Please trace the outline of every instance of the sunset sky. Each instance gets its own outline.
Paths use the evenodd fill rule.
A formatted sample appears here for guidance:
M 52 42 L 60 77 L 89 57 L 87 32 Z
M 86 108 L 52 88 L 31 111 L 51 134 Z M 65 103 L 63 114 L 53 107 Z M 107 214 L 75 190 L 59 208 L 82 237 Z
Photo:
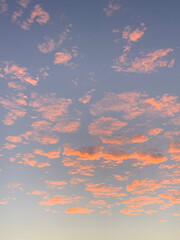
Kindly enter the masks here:
M 5 240 L 180 240 L 180 235 L 180 83 L 180 15 L 180 0 L 16 0 L 0 0 L 0 111 L 1 116 L 0 127 L 1 131 L 0 148 L 0 239 Z

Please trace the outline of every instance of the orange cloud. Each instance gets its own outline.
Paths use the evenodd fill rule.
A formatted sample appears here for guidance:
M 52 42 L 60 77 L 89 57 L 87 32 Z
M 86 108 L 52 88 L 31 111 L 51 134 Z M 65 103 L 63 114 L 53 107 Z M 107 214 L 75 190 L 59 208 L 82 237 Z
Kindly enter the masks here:
M 6 140 L 10 142 L 17 143 L 21 142 L 22 140 L 21 136 L 8 136 L 7 135 Z
M 144 194 L 146 192 L 153 192 L 157 189 L 161 188 L 161 184 L 160 184 L 155 180 L 150 180 L 146 179 L 144 180 L 135 180 L 128 185 L 127 186 L 126 188 L 128 192 L 132 192 L 132 194 Z
M 80 183 L 88 181 L 86 179 L 78 178 L 72 178 L 70 182 L 72 185 L 73 185 Z
M 42 201 L 38 203 L 41 205 L 52 206 L 56 205 L 63 204 L 71 203 L 73 199 L 74 198 L 63 195 L 56 195 L 52 198 L 50 198 L 46 201 Z
M 132 156 L 138 160 L 140 160 L 142 164 L 152 164 L 150 163 L 158 164 L 167 160 L 167 157 L 161 154 L 155 154 L 147 153 L 140 151 L 136 151 L 138 152 L 135 152 Z
M 51 166 L 51 164 L 47 162 L 45 163 L 40 163 L 36 166 L 39 168 L 47 167 Z
M 47 185 L 47 188 L 54 189 L 63 189 L 63 186 L 67 185 L 67 182 L 65 181 L 49 181 L 47 180 L 45 181 Z
M 122 202 L 130 207 L 135 208 L 139 208 L 145 205 L 149 205 L 160 204 L 164 203 L 164 201 L 158 197 L 141 196 L 140 196 L 136 197 L 132 197 L 124 201 L 125 202 Z
M 180 153 L 180 142 L 176 141 L 171 143 L 170 142 L 169 153 Z
M 109 117 L 100 117 L 90 124 L 88 128 L 89 132 L 89 134 L 94 135 L 106 135 L 110 136 L 113 132 L 118 130 L 127 125 L 127 123 L 125 122 L 123 122 L 115 118 Z
M 93 211 L 93 210 L 88 209 L 86 208 L 82 208 L 77 207 L 73 208 L 70 208 L 65 211 L 65 212 L 70 214 L 77 213 L 89 213 Z
M 49 13 L 42 9 L 42 7 L 38 4 L 36 5 L 35 5 L 33 10 L 31 12 L 30 18 L 29 18 L 21 23 L 21 25 L 20 25 L 23 30 L 29 30 L 34 21 L 38 22 L 40 25 L 45 24 L 49 21 Z
M 87 185 L 86 183 L 86 187 L 85 190 L 90 191 L 93 195 L 93 196 L 97 198 L 100 197 L 108 198 L 111 197 L 117 197 L 119 198 L 123 196 L 125 196 L 127 195 L 123 193 L 119 193 L 119 191 L 123 188 L 121 187 L 117 187 L 107 186 L 103 183 L 97 184 L 88 183 Z
M 119 181 L 124 181 L 128 180 L 128 176 L 123 176 L 125 177 L 118 175 L 112 175 Z
M 120 212 L 125 214 L 128 215 L 137 215 L 144 211 L 145 210 L 139 209 L 135 209 L 125 208 L 120 211 Z
M 91 204 L 97 207 L 101 208 L 107 205 L 107 203 L 103 200 L 94 200 L 96 201 L 93 200 L 89 202 L 91 203 Z
M 23 13 L 23 10 L 21 9 L 18 10 L 13 12 L 12 16 L 11 17 L 13 23 L 15 23 L 19 17 L 21 17 Z
M 110 0 L 107 7 L 103 9 L 106 15 L 106 16 L 110 17 L 117 11 L 121 8 L 121 6 L 119 2 L 120 1 L 114 0 Z
M 148 134 L 152 136 L 160 134 L 164 129 L 160 128 L 153 128 L 149 130 Z
M 43 195 L 47 193 L 46 191 L 34 190 L 36 191 L 29 192 L 25 194 L 30 195 L 37 195 L 38 196 Z
M 54 150 L 46 153 L 42 151 L 44 150 L 39 149 L 35 149 L 34 152 L 36 154 L 43 156 L 45 156 L 51 159 L 58 158 L 60 157 L 60 149 L 56 151 Z
M 101 137 L 102 142 L 105 143 L 112 144 L 123 145 L 135 143 L 140 143 L 147 142 L 149 139 L 150 138 L 143 134 L 137 134 L 132 137 L 130 137 L 126 135 L 121 135 L 115 136 L 112 138 L 107 138 Z
M 65 119 L 61 119 L 60 121 L 59 119 L 53 129 L 55 131 L 66 133 L 76 132 L 78 129 L 80 125 L 80 120 L 72 121 L 70 121 Z

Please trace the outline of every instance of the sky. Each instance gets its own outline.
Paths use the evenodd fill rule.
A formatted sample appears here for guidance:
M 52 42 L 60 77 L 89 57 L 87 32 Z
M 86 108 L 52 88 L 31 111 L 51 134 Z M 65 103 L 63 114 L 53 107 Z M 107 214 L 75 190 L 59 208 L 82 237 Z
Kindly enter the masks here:
M 0 117 L 0 127 L 1 131 L 0 146 L 0 238 L 4 240 L 124 240 L 180 240 L 180 164 L 180 86 L 179 82 L 180 70 L 180 50 L 179 45 L 180 33 L 179 0 L 153 0 L 149 1 L 135 0 L 0 0 Z

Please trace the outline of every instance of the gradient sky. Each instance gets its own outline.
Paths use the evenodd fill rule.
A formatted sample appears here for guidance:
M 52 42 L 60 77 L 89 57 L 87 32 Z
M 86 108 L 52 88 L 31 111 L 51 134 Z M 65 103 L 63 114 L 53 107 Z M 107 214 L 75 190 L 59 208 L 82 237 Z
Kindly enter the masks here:
M 180 240 L 180 165 L 180 101 L 179 97 L 180 89 L 179 79 L 180 73 L 180 50 L 179 45 L 180 33 L 179 0 L 156 0 L 149 1 L 137 0 L 6 0 L 0 0 L 0 81 L 1 85 L 0 106 L 1 119 L 0 158 L 0 239 L 7 240 L 154 240 Z

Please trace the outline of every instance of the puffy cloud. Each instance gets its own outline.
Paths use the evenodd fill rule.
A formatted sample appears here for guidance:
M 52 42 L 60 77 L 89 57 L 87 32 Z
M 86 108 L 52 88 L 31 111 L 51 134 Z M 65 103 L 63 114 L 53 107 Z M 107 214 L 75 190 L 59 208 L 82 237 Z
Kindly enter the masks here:
M 123 202 L 125 204 L 129 206 L 127 207 L 135 208 L 139 208 L 143 206 L 148 205 L 160 204 L 164 203 L 164 201 L 158 197 L 141 196 L 140 196 L 136 197 L 132 197 L 128 199 Z
M 17 143 L 22 142 L 22 140 L 21 136 L 8 136 L 7 135 L 6 140 L 10 142 Z
M 150 129 L 148 133 L 150 136 L 154 136 L 159 134 L 165 129 L 159 128 L 154 128 Z
M 82 183 L 88 181 L 86 179 L 78 178 L 72 178 L 70 182 L 72 185 L 79 184 L 77 183 Z
M 11 98 L 9 97 L 5 99 L 5 98 L 0 97 L 0 105 L 1 105 L 6 109 L 8 110 L 8 113 L 5 115 L 4 120 L 2 120 L 5 125 L 10 125 L 14 124 L 14 123 L 18 118 L 23 117 L 26 115 L 26 111 L 25 107 L 27 104 L 26 100 L 27 98 L 28 97 L 21 93 L 20 92 L 17 96 L 17 97 L 12 96 Z
M 103 143 L 112 144 L 122 145 L 135 143 L 143 143 L 148 141 L 149 139 L 150 138 L 143 134 L 137 134 L 132 137 L 126 136 L 128 135 L 123 135 L 115 136 L 111 138 L 109 138 L 101 137 L 101 139 Z
M 136 152 L 132 154 L 132 157 L 137 159 L 137 160 L 141 162 L 141 164 L 145 165 L 148 164 L 158 164 L 163 162 L 167 160 L 167 157 L 161 154 L 157 153 L 158 154 L 152 153 L 148 153 L 141 151 L 136 151 Z
M 65 211 L 65 212 L 70 214 L 77 213 L 89 213 L 94 211 L 86 208 L 73 207 L 75 208 L 70 208 Z
M 123 32 L 122 33 L 122 38 L 126 39 L 130 41 L 135 42 L 141 38 L 144 34 L 144 33 L 147 29 L 144 24 L 145 23 L 141 23 L 141 29 L 138 28 L 131 32 L 131 30 L 130 26 L 126 26 Z
M 88 130 L 89 130 L 89 134 L 94 135 L 106 135 L 110 136 L 113 132 L 118 130 L 122 128 L 128 124 L 125 122 L 123 122 L 115 118 L 109 117 L 99 117 L 101 118 L 97 119 L 89 125 Z
M 161 188 L 161 184 L 159 183 L 155 180 L 150 180 L 146 179 L 144 180 L 135 180 L 128 185 L 127 186 L 127 190 L 128 192 L 132 192 L 132 194 L 144 194 L 146 192 L 153 192 L 157 189 Z
M 169 49 L 159 49 L 149 53 L 145 54 L 141 54 L 142 56 L 141 57 L 137 57 L 133 60 L 131 61 L 127 61 L 127 59 L 124 59 L 124 54 L 114 60 L 115 65 L 111 66 L 115 71 L 120 72 L 127 72 L 146 73 L 150 73 L 156 71 L 157 68 L 162 67 L 167 67 L 171 68 L 173 65 L 171 60 L 169 61 L 164 59 L 169 53 L 175 51 L 171 48 L 167 48 Z
M 31 99 L 32 99 L 29 105 L 33 108 L 34 111 L 40 112 L 45 119 L 52 121 L 56 121 L 59 117 L 68 112 L 68 107 L 72 102 L 72 100 L 71 99 L 61 98 L 56 97 L 56 94 L 50 93 L 52 94 L 40 95 L 36 93 L 34 93 L 31 95 Z
M 122 176 L 114 174 L 113 176 L 119 181 L 124 181 L 128 180 L 128 176 Z
M 69 62 L 72 58 L 72 57 L 71 53 L 67 52 L 57 52 L 55 55 L 54 64 L 57 65 L 55 64 L 64 65 L 68 66 L 70 64 Z
M 55 205 L 71 203 L 73 200 L 73 198 L 65 195 L 55 195 L 55 196 L 51 198 L 45 199 L 47 201 L 43 201 L 39 202 L 40 205 L 53 206 Z
M 12 22 L 15 23 L 19 17 L 21 17 L 23 13 L 23 10 L 21 9 L 18 10 L 13 12 L 12 16 L 11 17 Z
M 47 193 L 46 191 L 35 190 L 31 192 L 28 192 L 25 194 L 30 195 L 37 195 L 38 196 L 43 195 Z
M 133 209 L 129 208 L 125 208 L 120 211 L 120 212 L 125 214 L 128 215 L 137 215 L 144 211 L 145 210 L 139 209 Z
M 31 12 L 30 18 L 29 18 L 21 23 L 21 25 L 20 25 L 23 30 L 29 30 L 34 21 L 38 22 L 40 25 L 45 24 L 49 21 L 49 13 L 47 11 L 43 10 L 41 6 L 38 4 L 36 5 L 35 5 L 33 10 Z
M 34 152 L 34 154 L 41 155 L 41 156 L 45 156 L 51 159 L 58 158 L 60 157 L 60 149 L 58 150 L 53 150 L 49 152 L 46 153 L 42 151 L 44 150 L 39 149 L 35 149 Z
M 86 187 L 85 190 L 90 191 L 92 193 L 94 197 L 98 198 L 100 197 L 105 198 L 114 197 L 121 198 L 122 196 L 126 196 L 126 194 L 124 193 L 119 193 L 119 191 L 123 188 L 121 187 L 106 186 L 104 183 L 92 184 L 94 183 L 88 183 L 87 185 L 86 183 Z
M 59 119 L 53 129 L 54 131 L 66 133 L 76 132 L 78 129 L 80 125 L 80 123 L 79 119 L 75 121 L 70 121 L 69 117 L 68 119 L 62 118 L 60 121 Z
M 108 17 L 110 17 L 121 8 L 121 6 L 119 2 L 120 1 L 112 0 L 110 1 L 109 2 L 107 7 L 103 9 L 105 13 Z
M 19 0 L 18 3 L 20 5 L 24 8 L 28 8 L 27 7 L 30 2 L 30 0 Z
M 156 116 L 158 115 L 161 117 L 168 117 L 166 116 L 174 117 L 180 110 L 180 103 L 177 96 L 170 96 L 167 94 L 161 95 L 163 96 L 158 96 L 155 98 L 149 98 L 147 94 L 138 92 L 127 92 L 119 94 L 113 93 L 106 93 L 103 99 L 92 104 L 90 109 L 90 113 L 93 115 L 98 116 L 96 115 L 101 115 L 108 112 L 118 112 L 118 113 L 122 112 L 125 119 L 132 119 L 146 113 L 146 117 L 148 115 L 152 115 Z
M 47 53 L 51 52 L 55 49 L 56 45 L 54 40 L 47 37 L 46 36 L 45 40 L 46 41 L 38 45 L 38 47 L 39 51 L 43 53 Z
M 67 185 L 67 182 L 65 181 L 51 181 L 47 180 L 45 181 L 47 185 L 47 188 L 54 189 L 63 189 L 64 187 L 63 186 Z
M 30 84 L 34 86 L 38 84 L 39 78 L 37 77 L 35 78 L 30 75 L 25 67 L 21 67 L 15 64 L 12 64 L 8 63 L 2 68 L 3 72 L 1 73 L 3 74 L 5 78 L 11 79 L 20 80 L 21 83 L 26 83 Z M 15 86 L 14 88 L 16 88 Z
M 176 141 L 171 143 L 170 142 L 169 153 L 180 153 L 180 142 Z
M 0 14 L 7 12 L 8 8 L 8 3 L 7 5 L 6 0 L 0 0 Z
M 78 98 L 79 102 L 81 102 L 85 104 L 89 103 L 92 97 L 92 93 L 96 90 L 95 89 L 91 89 L 91 90 L 87 92 L 84 96 L 79 98 L 79 100 Z

